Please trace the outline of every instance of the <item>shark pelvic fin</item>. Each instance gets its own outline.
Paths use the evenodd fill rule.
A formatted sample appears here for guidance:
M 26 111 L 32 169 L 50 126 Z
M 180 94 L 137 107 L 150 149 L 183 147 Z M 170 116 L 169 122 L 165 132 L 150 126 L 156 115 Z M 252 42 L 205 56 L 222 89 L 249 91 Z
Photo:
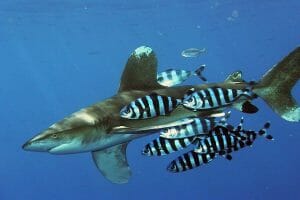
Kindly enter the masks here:
M 120 184 L 127 183 L 129 179 L 131 176 L 131 171 L 129 166 L 127 162 L 126 153 L 127 142 L 126 144 L 122 144 L 111 147 L 103 150 L 97 151 L 93 151 L 92 154 L 93 159 L 98 169 L 106 179 L 107 179 L 113 183 Z
M 295 84 L 299 81 L 300 77 L 300 47 L 298 47 L 287 56 L 281 61 L 267 72 L 258 83 L 254 85 L 253 90 L 259 97 L 263 98 L 270 107 L 278 114 L 283 118 L 288 121 L 295 122 L 300 122 L 300 107 L 292 95 L 291 91 Z
M 154 51 L 150 48 L 145 46 L 141 46 L 134 51 L 130 56 L 128 60 L 122 75 L 119 89 L 118 93 L 119 92 L 131 90 L 151 90 L 155 89 L 166 88 L 157 82 L 157 60 Z

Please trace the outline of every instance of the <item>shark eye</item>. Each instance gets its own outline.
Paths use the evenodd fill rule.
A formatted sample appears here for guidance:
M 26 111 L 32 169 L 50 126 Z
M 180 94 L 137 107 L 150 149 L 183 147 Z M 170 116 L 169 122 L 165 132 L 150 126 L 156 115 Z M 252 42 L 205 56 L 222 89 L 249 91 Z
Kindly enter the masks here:
M 55 133 L 54 133 L 50 136 L 55 139 L 59 136 Z

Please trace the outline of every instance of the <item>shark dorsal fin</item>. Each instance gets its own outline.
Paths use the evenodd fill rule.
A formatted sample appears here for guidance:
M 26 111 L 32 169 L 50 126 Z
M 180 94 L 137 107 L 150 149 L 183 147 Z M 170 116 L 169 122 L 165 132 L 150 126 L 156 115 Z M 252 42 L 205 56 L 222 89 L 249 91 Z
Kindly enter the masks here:
M 226 78 L 225 82 L 244 82 L 243 78 L 242 77 L 242 72 L 240 71 L 236 71 L 232 73 Z
M 141 46 L 134 51 L 130 56 L 128 60 L 122 75 L 119 90 L 118 92 L 133 90 L 151 90 L 163 88 L 165 87 L 157 83 L 157 60 L 154 51 L 150 48 L 145 46 Z

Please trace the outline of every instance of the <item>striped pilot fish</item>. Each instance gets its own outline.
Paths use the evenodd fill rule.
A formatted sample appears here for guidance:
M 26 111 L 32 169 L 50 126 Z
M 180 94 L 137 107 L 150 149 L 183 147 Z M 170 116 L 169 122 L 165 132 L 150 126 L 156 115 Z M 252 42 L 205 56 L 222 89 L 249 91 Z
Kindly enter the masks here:
M 215 157 L 216 159 L 216 153 L 212 153 L 202 154 L 197 153 L 192 150 L 188 152 L 183 154 L 183 155 L 174 160 L 168 165 L 167 169 L 168 171 L 176 173 L 181 172 L 188 170 L 193 169 L 204 164 L 206 164 L 213 160 Z
M 167 155 L 174 152 L 181 150 L 192 144 L 193 141 L 195 137 L 193 136 L 191 137 L 189 137 L 177 139 L 168 139 L 160 137 L 147 144 L 142 151 L 142 154 L 148 156 L 162 156 Z
M 238 127 L 233 129 L 227 127 L 221 126 L 216 127 L 209 133 L 209 137 L 204 138 L 195 138 L 194 143 L 197 147 L 195 150 L 196 153 L 212 153 L 212 152 L 221 154 L 222 156 L 225 152 L 230 153 L 228 152 L 236 151 L 242 148 L 247 145 L 248 146 L 252 145 L 257 136 L 263 136 L 267 139 L 272 140 L 273 138 L 271 135 L 267 134 L 267 131 L 270 127 L 270 123 L 268 122 L 264 124 L 264 127 L 257 132 L 250 130 L 244 130 L 242 126 L 243 126 L 243 118 L 241 118 L 241 121 Z
M 181 104 L 181 100 L 176 98 L 167 96 L 159 95 L 156 93 L 151 93 L 151 94 L 137 99 L 129 104 L 123 107 L 120 111 L 120 117 L 128 119 L 146 119 L 169 114 L 180 104 Z
M 201 65 L 198 69 L 194 71 L 182 70 L 169 69 L 160 73 L 157 74 L 157 82 L 161 85 L 168 87 L 183 83 L 185 81 L 190 77 L 194 75 L 199 77 L 201 80 L 206 82 L 207 80 L 202 74 L 203 70 L 205 69 L 205 65 Z
M 184 98 L 183 102 L 183 106 L 190 109 L 197 110 L 205 110 L 216 109 L 224 107 L 229 106 L 239 101 L 243 96 L 245 100 L 244 100 L 241 108 L 238 108 L 242 111 L 248 113 L 254 113 L 258 111 L 258 108 L 250 103 L 248 100 L 250 100 L 255 97 L 255 94 L 250 91 L 252 90 L 246 89 L 233 89 L 218 87 L 208 87 L 210 88 L 203 89 L 196 91 Z
M 194 120 L 190 123 L 171 127 L 165 128 L 160 131 L 160 137 L 166 138 L 169 139 L 176 139 L 189 137 L 194 136 L 198 136 L 202 135 L 204 136 L 208 134 L 208 132 L 212 130 L 215 126 L 220 125 L 226 126 L 227 125 L 226 121 L 229 117 L 230 115 L 230 111 L 226 113 L 224 117 L 219 120 L 218 120 L 214 117 L 210 117 L 206 118 L 198 117 L 192 119 Z
M 258 135 L 263 136 L 267 139 L 272 140 L 273 138 L 272 136 L 267 134 L 267 130 L 270 126 L 270 122 L 267 122 L 262 129 L 257 132 L 250 130 L 244 130 L 239 127 L 233 130 L 229 129 L 225 130 L 226 128 L 223 126 L 219 126 L 215 128 L 218 131 L 211 134 L 213 135 L 228 136 L 232 136 L 237 139 L 231 141 L 227 139 L 232 139 L 232 137 L 209 137 L 204 139 L 196 140 L 195 138 L 195 142 L 198 143 L 198 147 L 196 149 L 184 154 L 171 162 L 167 169 L 172 172 L 180 172 L 195 168 L 211 161 L 218 155 L 225 157 L 228 161 L 232 159 L 231 153 L 238 150 L 248 146 L 252 145 Z

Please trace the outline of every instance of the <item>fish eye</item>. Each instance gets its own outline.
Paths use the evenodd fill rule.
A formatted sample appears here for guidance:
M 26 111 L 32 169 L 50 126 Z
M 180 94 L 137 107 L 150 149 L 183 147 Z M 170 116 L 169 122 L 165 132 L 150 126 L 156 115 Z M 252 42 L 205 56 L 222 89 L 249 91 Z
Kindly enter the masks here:
M 188 99 L 188 102 L 191 103 L 195 102 L 195 98 L 193 97 L 192 97 Z
M 58 136 L 59 135 L 55 133 L 51 135 L 52 138 L 56 139 Z
M 123 112 L 125 113 L 123 114 L 129 114 L 130 112 L 130 108 L 126 108 Z

